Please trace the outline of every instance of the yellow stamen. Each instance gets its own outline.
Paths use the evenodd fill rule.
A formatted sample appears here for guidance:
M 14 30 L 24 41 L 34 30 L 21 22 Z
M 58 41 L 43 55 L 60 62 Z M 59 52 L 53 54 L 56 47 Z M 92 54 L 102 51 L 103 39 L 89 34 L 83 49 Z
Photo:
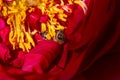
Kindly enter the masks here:
M 45 32 L 46 30 L 46 24 L 45 23 L 41 23 L 41 32 Z
M 11 26 L 10 27 L 11 30 L 9 34 L 9 40 L 13 47 L 13 49 L 20 48 L 24 51 L 29 51 L 29 48 L 30 50 L 32 46 L 35 46 L 35 44 L 30 34 L 31 33 L 26 32 L 24 24 L 25 18 L 26 20 L 26 15 L 27 5 L 25 5 L 25 1 L 27 0 L 22 0 L 20 1 L 12 1 L 14 2 L 10 5 L 5 6 L 4 5 L 3 10 L 2 12 L 4 16 L 5 16 L 9 15 L 7 20 L 7 24 Z
M 85 14 L 86 14 L 87 8 L 86 4 L 82 1 L 78 0 L 76 0 L 73 2 L 81 6 Z

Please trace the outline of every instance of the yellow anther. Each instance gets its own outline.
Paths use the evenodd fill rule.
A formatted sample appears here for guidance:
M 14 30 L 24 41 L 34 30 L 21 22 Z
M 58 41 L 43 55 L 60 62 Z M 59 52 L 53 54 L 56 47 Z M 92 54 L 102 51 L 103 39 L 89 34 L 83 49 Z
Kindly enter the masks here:
M 31 32 L 31 35 L 34 35 L 38 32 L 35 28 L 35 30 Z
M 47 40 L 51 40 L 51 38 L 50 34 L 47 34 L 46 36 Z
M 65 22 L 67 17 L 67 15 L 65 14 L 59 14 L 58 17 L 59 19 Z
M 13 4 L 11 5 L 16 6 L 16 1 L 13 1 Z
M 41 23 L 41 32 L 45 32 L 46 30 L 46 24 L 45 23 Z
M 3 12 L 3 16 L 7 16 L 7 7 L 5 5 L 3 8 L 2 14 Z
M 86 14 L 87 8 L 86 4 L 82 1 L 78 0 L 76 0 L 73 2 L 81 6 L 85 14 Z
M 3 0 L 0 0 L 0 11 L 1 11 L 3 4 Z
M 64 1 L 62 0 L 60 0 L 61 4 L 59 5 L 64 5 Z
M 36 10 L 34 9 L 36 8 L 29 7 L 31 8 L 27 11 L 30 13 Z
M 68 0 L 69 5 L 70 4 L 73 4 L 73 0 Z

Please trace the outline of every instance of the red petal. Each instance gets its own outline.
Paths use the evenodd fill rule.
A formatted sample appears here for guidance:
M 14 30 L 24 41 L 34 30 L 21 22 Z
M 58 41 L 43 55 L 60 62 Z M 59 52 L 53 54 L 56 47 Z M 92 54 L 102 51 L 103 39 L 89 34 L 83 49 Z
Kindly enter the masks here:
M 9 36 L 10 28 L 6 26 L 7 27 L 5 27 L 1 30 L 0 31 L 0 36 L 2 40 L 2 42 L 3 42 L 7 45 L 9 45 Z
M 38 29 L 37 25 L 38 26 L 39 19 L 41 15 L 41 10 L 35 7 L 35 11 L 30 13 L 31 14 L 27 15 L 27 22 L 28 22 L 30 27 L 33 29 Z
M 3 18 L 0 18 L 0 30 L 4 28 L 5 26 L 6 28 L 5 22 Z
M 42 23 L 46 23 L 48 19 L 48 16 L 49 15 L 45 14 L 41 16 L 39 22 Z
M 9 50 L 5 44 L 1 43 L 0 44 L 0 59 L 4 60 L 2 61 L 4 62 L 9 59 L 11 58 Z
M 60 45 L 58 43 L 51 41 L 40 41 L 38 45 L 36 45 L 36 47 L 29 52 L 31 53 L 28 53 L 25 57 L 24 65 L 23 66 L 22 70 L 25 71 L 30 72 L 34 72 L 34 71 L 38 73 L 42 73 L 46 70 L 47 70 L 50 64 L 56 57 L 59 53 L 60 51 Z

